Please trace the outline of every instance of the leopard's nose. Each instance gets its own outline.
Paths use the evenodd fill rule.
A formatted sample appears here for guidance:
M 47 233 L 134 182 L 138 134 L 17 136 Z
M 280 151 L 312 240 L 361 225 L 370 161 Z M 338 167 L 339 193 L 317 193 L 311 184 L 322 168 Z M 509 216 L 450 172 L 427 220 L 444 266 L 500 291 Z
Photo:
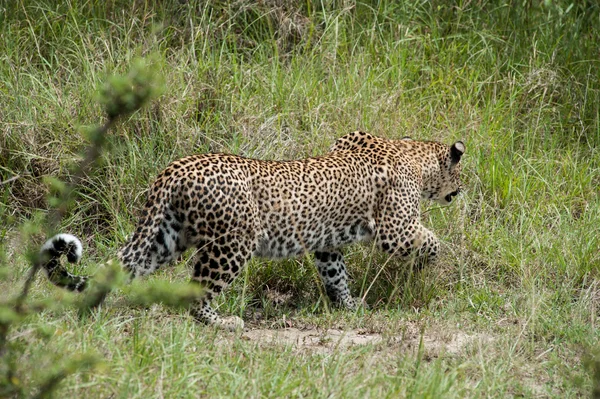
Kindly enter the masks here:
M 454 196 L 458 195 L 458 194 L 460 190 L 458 188 L 457 190 L 449 194 L 445 197 L 445 199 L 447 202 L 451 202 Z

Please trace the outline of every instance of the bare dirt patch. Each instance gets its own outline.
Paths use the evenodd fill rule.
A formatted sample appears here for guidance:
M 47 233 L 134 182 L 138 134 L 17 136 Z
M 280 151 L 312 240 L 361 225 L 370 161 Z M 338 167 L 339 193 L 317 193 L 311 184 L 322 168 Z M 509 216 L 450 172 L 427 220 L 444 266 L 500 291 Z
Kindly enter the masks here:
M 327 351 L 334 350 L 338 348 L 346 348 L 358 345 L 375 344 L 383 342 L 383 337 L 378 334 L 371 334 L 365 333 L 359 330 L 339 330 L 335 329 L 319 330 L 315 328 L 302 329 L 294 328 L 286 328 L 277 330 L 263 329 L 255 329 L 247 331 L 242 334 L 242 338 L 247 340 L 259 342 L 263 344 L 289 345 L 294 346 L 300 349 L 313 349 Z
M 367 345 L 408 350 L 422 350 L 426 357 L 438 357 L 441 353 L 456 355 L 462 352 L 471 345 L 490 342 L 492 338 L 484 334 L 466 333 L 459 331 L 451 332 L 422 332 L 416 325 L 408 325 L 406 329 L 397 335 L 375 333 L 359 329 L 319 329 L 314 327 L 273 329 L 256 328 L 245 331 L 240 338 L 244 340 L 253 341 L 260 345 L 276 345 L 291 346 L 298 350 L 322 353 L 327 353 L 339 350 L 346 350 L 354 347 Z

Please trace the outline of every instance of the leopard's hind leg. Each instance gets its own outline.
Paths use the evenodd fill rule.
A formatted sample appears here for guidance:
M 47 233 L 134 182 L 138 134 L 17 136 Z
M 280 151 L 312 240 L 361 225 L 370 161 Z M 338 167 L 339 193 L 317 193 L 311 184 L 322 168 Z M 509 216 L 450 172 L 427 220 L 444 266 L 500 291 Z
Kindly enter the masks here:
M 118 256 L 125 269 L 130 273 L 132 278 L 151 274 L 159 268 L 177 259 L 187 248 L 187 244 L 183 226 L 183 217 L 168 207 L 161 215 L 149 215 L 153 223 L 147 223 L 145 218 L 141 219 L 135 231 L 128 241 L 120 250 Z
M 338 250 L 333 250 L 329 251 L 319 251 L 315 252 L 315 264 L 318 271 L 324 284 L 327 295 L 334 304 L 345 307 L 346 309 L 353 310 L 359 307 L 360 301 L 352 297 L 348 285 L 348 275 L 342 253 Z
M 201 285 L 203 292 L 197 303 L 192 306 L 191 313 L 198 321 L 232 331 L 242 329 L 244 325 L 243 320 L 237 316 L 221 317 L 210 305 L 211 300 L 233 282 L 250 259 L 256 247 L 256 241 L 248 236 L 243 237 L 238 235 L 228 234 L 201 246 L 195 257 L 192 281 Z

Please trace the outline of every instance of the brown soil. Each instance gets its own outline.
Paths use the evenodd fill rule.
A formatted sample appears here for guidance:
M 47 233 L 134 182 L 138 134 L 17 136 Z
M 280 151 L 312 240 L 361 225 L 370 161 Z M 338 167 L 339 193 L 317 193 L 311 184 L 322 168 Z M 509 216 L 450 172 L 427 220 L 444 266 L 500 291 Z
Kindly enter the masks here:
M 415 325 L 408 325 L 405 331 L 400 335 L 380 334 L 358 329 L 343 330 L 339 329 L 318 329 L 314 327 L 273 329 L 257 328 L 250 329 L 242 333 L 242 339 L 255 342 L 259 345 L 276 345 L 291 346 L 298 350 L 322 353 L 327 353 L 359 346 L 368 345 L 402 348 L 409 350 L 422 350 L 426 358 L 436 357 L 442 353 L 454 355 L 459 354 L 469 346 L 490 342 L 492 338 L 482 334 L 467 334 L 459 331 L 438 333 L 421 332 Z

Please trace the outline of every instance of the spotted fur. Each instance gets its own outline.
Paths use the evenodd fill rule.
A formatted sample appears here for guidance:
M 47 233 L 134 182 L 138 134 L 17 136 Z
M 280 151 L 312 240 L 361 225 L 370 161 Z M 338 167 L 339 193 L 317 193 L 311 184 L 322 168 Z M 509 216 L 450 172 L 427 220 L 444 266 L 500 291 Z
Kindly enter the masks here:
M 233 281 L 252 256 L 278 259 L 298 256 L 306 252 L 314 252 L 316 266 L 332 302 L 353 310 L 359 304 L 350 294 L 346 269 L 340 248 L 348 244 L 373 240 L 381 250 L 404 258 L 414 257 L 421 262 L 434 259 L 439 251 L 439 240 L 420 223 L 419 199 L 430 199 L 447 205 L 460 190 L 459 161 L 465 150 L 462 141 L 449 146 L 434 142 L 425 142 L 408 139 L 396 140 L 378 138 L 364 132 L 354 132 L 337 140 L 326 156 L 290 161 L 265 161 L 224 154 L 192 155 L 171 163 L 155 180 L 135 232 L 118 253 L 119 260 L 132 277 L 144 276 L 176 259 L 188 248 L 196 248 L 192 280 L 206 288 L 191 311 L 199 321 L 231 329 L 243 327 L 243 321 L 238 317 L 222 318 L 210 307 L 210 301 Z M 81 243 L 71 235 L 59 235 L 49 240 L 42 249 L 46 269 L 53 283 L 75 291 L 85 288 L 88 278 L 70 275 L 59 262 L 59 257 L 65 253 L 70 261 L 79 258 Z

